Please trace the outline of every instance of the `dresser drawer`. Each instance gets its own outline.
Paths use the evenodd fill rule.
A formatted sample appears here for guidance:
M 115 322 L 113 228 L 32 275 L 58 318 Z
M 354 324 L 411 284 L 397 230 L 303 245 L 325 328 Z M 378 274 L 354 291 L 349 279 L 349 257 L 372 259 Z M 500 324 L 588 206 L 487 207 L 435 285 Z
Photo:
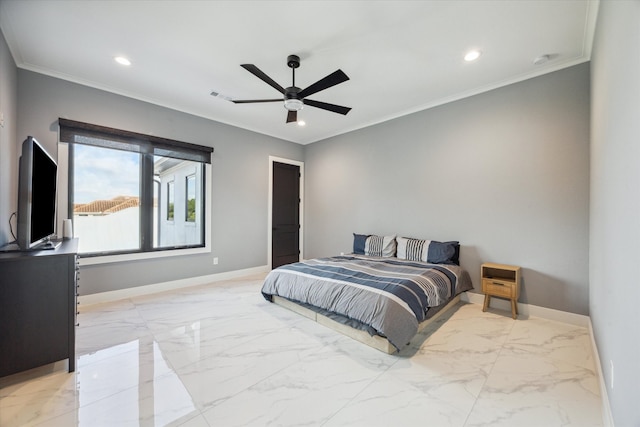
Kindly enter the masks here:
M 483 279 L 482 286 L 483 292 L 491 295 L 500 297 L 509 298 L 514 298 L 515 296 L 514 290 L 515 284 L 511 282 L 498 280 L 494 279 Z

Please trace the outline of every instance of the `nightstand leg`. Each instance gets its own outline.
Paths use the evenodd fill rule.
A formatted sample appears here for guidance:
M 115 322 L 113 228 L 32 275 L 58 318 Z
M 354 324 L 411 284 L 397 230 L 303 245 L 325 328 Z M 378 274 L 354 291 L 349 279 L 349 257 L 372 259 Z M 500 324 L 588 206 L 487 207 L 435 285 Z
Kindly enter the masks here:
M 511 301 L 512 311 L 512 315 L 513 319 L 516 319 L 517 317 L 518 312 L 517 308 L 517 304 L 515 300 L 513 298 Z
M 490 296 L 487 294 L 485 294 L 485 296 L 483 308 L 483 312 L 486 312 L 488 308 L 490 300 Z

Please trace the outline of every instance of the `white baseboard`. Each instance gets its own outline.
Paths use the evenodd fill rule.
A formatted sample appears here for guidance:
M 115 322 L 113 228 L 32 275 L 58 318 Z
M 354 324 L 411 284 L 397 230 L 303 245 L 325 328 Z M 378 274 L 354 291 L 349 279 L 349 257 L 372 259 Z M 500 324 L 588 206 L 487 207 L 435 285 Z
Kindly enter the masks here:
M 607 392 L 606 383 L 603 376 L 602 367 L 597 346 L 595 341 L 590 316 L 581 315 L 522 303 L 518 303 L 518 314 L 527 317 L 531 315 L 538 317 L 588 328 L 591 341 L 591 345 L 595 360 L 594 360 L 599 380 L 603 414 L 602 415 L 604 427 L 614 427 L 613 418 Z M 465 292 L 461 297 L 462 301 L 480 305 L 484 305 L 484 294 Z M 496 298 L 492 298 L 490 307 L 507 311 L 510 316 L 511 311 L 511 305 L 509 300 Z
M 577 326 L 588 327 L 590 320 L 588 316 L 527 304 L 523 303 L 517 303 L 519 315 L 524 317 L 533 316 L 575 325 Z M 467 302 L 483 305 L 484 301 L 484 294 L 466 292 L 462 294 L 461 300 Z M 490 307 L 511 312 L 511 304 L 509 300 L 497 298 L 491 298 Z
M 591 320 L 589 318 L 589 330 L 592 348 L 595 360 L 594 360 L 599 378 L 599 382 L 602 404 L 602 409 L 603 427 L 614 427 L 613 417 L 608 396 L 606 384 L 603 373 L 598 350 L 593 331 Z
M 234 279 L 269 272 L 268 265 L 239 270 L 215 274 L 171 281 L 118 290 L 79 296 L 80 306 L 85 306 L 115 301 L 128 298 L 195 286 L 221 281 Z

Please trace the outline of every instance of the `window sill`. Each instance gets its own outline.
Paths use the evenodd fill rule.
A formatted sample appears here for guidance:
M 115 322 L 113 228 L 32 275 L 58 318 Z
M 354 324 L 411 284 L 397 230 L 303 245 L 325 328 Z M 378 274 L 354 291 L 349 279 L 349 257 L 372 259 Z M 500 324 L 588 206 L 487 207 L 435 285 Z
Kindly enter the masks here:
M 80 254 L 79 261 L 80 266 L 85 266 L 106 264 L 113 263 L 134 261 L 170 257 L 182 256 L 211 253 L 211 248 L 206 246 L 205 247 L 193 248 L 189 249 L 169 250 L 153 252 L 149 252 L 101 256 L 83 258 Z

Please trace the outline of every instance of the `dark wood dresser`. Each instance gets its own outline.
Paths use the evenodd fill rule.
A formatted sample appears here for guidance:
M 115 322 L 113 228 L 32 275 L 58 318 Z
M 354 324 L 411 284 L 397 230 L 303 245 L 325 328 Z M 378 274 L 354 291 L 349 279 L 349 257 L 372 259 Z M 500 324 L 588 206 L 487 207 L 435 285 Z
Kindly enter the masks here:
M 22 252 L 0 252 L 0 377 L 5 376 L 68 358 L 69 373 L 75 370 L 75 332 L 77 308 L 78 239 L 63 240 L 57 249 Z

